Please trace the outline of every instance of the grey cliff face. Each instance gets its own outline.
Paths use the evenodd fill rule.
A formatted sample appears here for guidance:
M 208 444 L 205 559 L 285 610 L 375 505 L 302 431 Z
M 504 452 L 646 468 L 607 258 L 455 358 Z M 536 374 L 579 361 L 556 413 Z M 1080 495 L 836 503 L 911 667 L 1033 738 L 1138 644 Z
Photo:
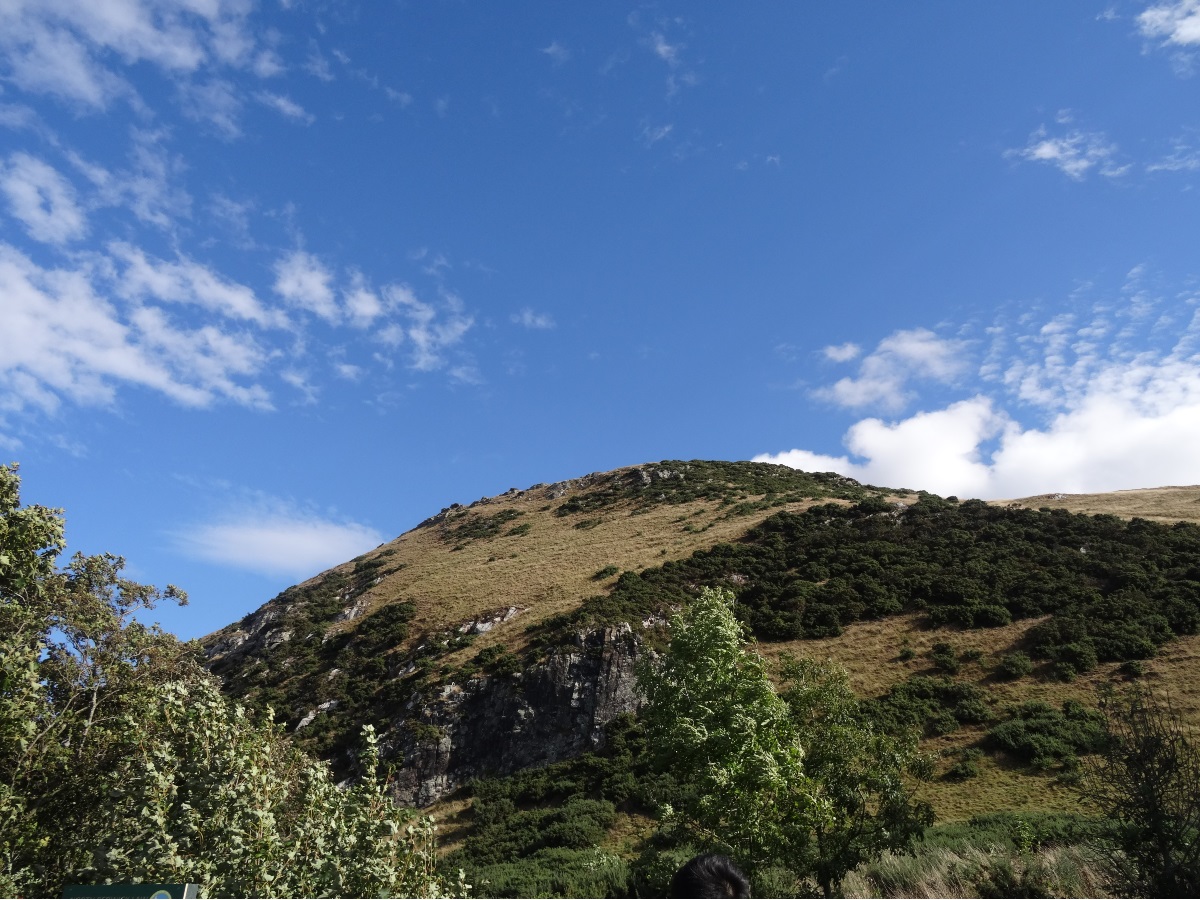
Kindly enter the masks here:
M 392 784 L 396 799 L 417 807 L 430 805 L 477 776 L 508 774 L 557 762 L 602 746 L 605 726 L 618 715 L 638 709 L 634 670 L 641 649 L 628 624 L 581 633 L 574 647 L 557 650 L 545 663 L 533 665 L 515 676 L 491 676 L 472 679 L 464 685 L 443 685 L 435 697 L 413 697 L 404 721 L 398 721 L 381 739 L 383 755 L 402 763 Z

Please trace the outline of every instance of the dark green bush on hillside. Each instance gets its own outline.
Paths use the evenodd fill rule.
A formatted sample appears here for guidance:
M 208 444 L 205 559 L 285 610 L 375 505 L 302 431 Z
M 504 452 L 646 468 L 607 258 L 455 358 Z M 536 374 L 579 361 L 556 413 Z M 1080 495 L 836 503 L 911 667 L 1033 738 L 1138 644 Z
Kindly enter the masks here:
M 578 611 L 546 622 L 537 629 L 545 645 L 555 645 L 580 626 L 642 619 L 688 602 L 698 584 L 724 585 L 737 593 L 739 615 L 761 640 L 832 637 L 851 622 L 919 610 L 933 626 L 992 627 L 1029 617 L 1051 615 L 1032 635 L 1032 655 L 1084 671 L 1101 661 L 1148 658 L 1175 635 L 1196 633 L 1200 616 L 1200 526 L 1182 523 L 1170 527 L 1142 521 L 990 506 L 980 501 L 951 502 L 924 493 L 920 501 L 902 510 L 875 497 L 852 506 L 820 505 L 799 513 L 782 512 L 768 518 L 736 544 L 720 544 L 657 568 L 624 574 L 607 594 L 588 599 Z
M 863 701 L 863 707 L 872 720 L 891 733 L 900 733 L 911 728 L 929 734 L 947 734 L 966 724 L 985 724 L 993 718 L 987 692 L 973 683 L 954 681 L 945 677 L 934 678 L 915 674 L 905 681 L 893 686 L 884 697 Z
M 1004 656 L 997 668 L 997 673 L 1000 677 L 1008 679 L 1016 679 L 1029 675 L 1033 670 L 1033 664 L 1026 653 L 1016 651 Z
M 1103 749 L 1105 743 L 1104 718 L 1098 711 L 1089 709 L 1077 701 L 1067 699 L 1059 710 L 1042 701 L 1027 701 L 1010 710 L 1009 717 L 989 730 L 985 740 L 988 746 L 1003 751 L 1036 768 L 1049 768 L 1057 764 L 1074 765 L 1079 754 L 1093 753 Z

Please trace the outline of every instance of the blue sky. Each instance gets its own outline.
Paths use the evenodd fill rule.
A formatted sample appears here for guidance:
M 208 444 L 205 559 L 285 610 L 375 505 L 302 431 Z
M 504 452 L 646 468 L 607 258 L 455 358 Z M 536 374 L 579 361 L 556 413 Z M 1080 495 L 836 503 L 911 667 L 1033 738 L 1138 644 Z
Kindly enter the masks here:
M 22 463 L 25 500 L 67 508 L 70 549 L 123 553 L 135 578 L 189 589 L 192 605 L 160 612 L 163 624 L 190 638 L 235 620 L 286 586 L 397 535 L 449 503 L 660 458 L 770 459 L 889 485 L 992 498 L 1200 482 L 1200 433 L 1200 204 L 1200 2 L 623 4 L 201 0 L 9 0 L 0 6 L 0 454 Z

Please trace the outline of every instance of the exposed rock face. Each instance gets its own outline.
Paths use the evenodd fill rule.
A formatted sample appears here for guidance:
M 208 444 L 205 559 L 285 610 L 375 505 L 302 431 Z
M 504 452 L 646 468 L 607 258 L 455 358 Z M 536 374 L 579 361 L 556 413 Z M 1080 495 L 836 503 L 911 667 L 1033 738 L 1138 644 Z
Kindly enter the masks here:
M 532 666 L 515 676 L 491 676 L 443 686 L 436 697 L 413 698 L 405 721 L 397 721 L 381 740 L 384 754 L 404 762 L 393 783 L 396 797 L 402 803 L 421 807 L 435 802 L 476 776 L 509 774 L 530 767 L 550 764 L 602 746 L 605 726 L 618 715 L 637 710 L 634 667 L 641 649 L 628 624 L 579 634 L 575 647 L 556 651 L 547 662 Z

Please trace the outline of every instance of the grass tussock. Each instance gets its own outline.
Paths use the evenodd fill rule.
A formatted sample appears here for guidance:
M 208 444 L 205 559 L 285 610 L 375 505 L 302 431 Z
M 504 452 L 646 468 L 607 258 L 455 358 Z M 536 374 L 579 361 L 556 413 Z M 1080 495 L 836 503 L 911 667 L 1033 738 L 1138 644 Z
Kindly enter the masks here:
M 928 848 L 911 855 L 887 853 L 851 872 L 841 887 L 846 897 L 924 898 L 929 897 L 961 898 L 974 897 L 1081 897 L 1104 898 L 1112 896 L 1106 859 L 1100 852 L 1085 845 L 1053 846 L 1018 854 L 1001 847 Z

